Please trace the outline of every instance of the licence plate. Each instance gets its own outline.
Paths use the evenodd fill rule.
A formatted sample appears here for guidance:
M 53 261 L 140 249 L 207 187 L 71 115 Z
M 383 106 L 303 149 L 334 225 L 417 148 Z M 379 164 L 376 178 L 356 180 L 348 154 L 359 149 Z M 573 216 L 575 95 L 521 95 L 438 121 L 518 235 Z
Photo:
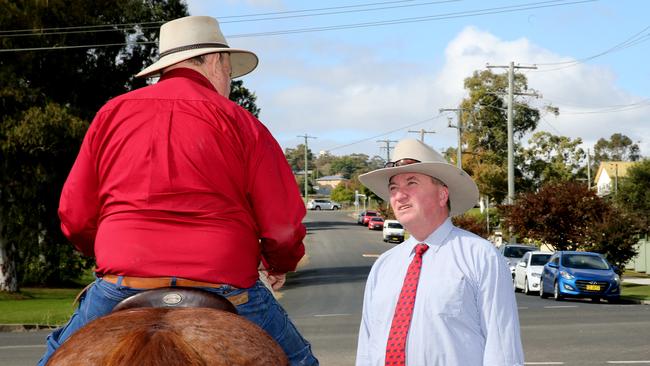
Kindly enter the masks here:
M 591 291 L 600 291 L 600 286 L 598 285 L 586 285 L 586 290 Z

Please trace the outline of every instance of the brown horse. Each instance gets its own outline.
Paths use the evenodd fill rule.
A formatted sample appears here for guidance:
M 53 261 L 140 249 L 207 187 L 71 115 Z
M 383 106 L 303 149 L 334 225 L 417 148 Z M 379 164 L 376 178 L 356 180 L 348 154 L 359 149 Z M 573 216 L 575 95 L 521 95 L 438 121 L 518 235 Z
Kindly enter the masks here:
M 204 307 L 146 307 L 134 308 L 131 304 L 120 310 L 95 320 L 80 329 L 61 345 L 48 362 L 48 366 L 96 365 L 101 366 L 154 366 L 269 365 L 288 365 L 288 359 L 276 341 L 257 325 L 240 316 L 228 311 Z

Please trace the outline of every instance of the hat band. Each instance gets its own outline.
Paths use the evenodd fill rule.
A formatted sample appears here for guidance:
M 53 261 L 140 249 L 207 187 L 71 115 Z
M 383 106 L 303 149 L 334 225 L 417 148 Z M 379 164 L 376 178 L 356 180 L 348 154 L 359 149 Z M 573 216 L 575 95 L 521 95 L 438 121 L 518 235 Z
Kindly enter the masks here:
M 165 51 L 160 54 L 160 57 L 164 57 L 170 54 L 184 51 L 197 49 L 204 48 L 229 48 L 229 46 L 224 44 L 218 43 L 201 43 L 173 48 Z

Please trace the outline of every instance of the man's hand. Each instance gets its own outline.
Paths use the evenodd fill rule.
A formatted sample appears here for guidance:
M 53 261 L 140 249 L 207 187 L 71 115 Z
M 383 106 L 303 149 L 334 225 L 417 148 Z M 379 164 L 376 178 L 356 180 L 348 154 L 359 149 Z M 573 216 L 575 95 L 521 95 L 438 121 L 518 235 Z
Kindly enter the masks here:
M 268 279 L 271 286 L 273 290 L 277 291 L 278 290 L 283 286 L 286 281 L 286 273 L 276 273 L 268 272 Z

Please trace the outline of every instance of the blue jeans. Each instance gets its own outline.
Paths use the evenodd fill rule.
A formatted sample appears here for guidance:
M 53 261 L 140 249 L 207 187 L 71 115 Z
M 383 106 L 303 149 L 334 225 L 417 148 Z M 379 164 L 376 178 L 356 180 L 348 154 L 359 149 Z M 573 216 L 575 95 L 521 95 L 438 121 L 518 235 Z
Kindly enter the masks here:
M 223 286 L 219 288 L 202 288 L 227 298 L 248 292 L 248 302 L 236 306 L 240 315 L 257 324 L 277 341 L 288 357 L 291 365 L 318 365 L 318 360 L 312 355 L 310 343 L 303 338 L 284 310 L 269 291 L 261 282 L 257 281 L 251 288 L 243 289 L 238 289 L 228 286 Z M 64 326 L 53 331 L 47 338 L 47 350 L 37 366 L 44 366 L 59 346 L 77 330 L 89 322 L 111 312 L 115 305 L 124 299 L 142 291 L 97 279 L 81 298 L 79 305 L 69 320 Z

